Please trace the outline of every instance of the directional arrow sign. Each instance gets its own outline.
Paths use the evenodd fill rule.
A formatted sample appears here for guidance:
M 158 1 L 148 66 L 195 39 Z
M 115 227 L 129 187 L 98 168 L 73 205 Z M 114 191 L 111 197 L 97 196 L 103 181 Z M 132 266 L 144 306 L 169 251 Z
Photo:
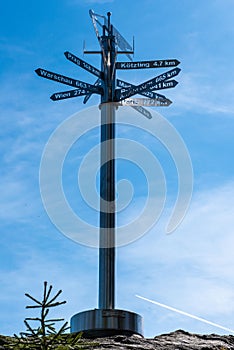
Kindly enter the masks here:
M 172 102 L 168 100 L 162 101 L 162 100 L 143 98 L 128 98 L 123 100 L 118 103 L 119 104 L 123 106 L 142 106 L 147 107 L 164 106 L 169 106 Z
M 136 69 L 153 68 L 157 68 L 174 67 L 179 65 L 180 63 L 181 62 L 176 59 L 170 59 L 166 60 L 160 60 L 148 61 L 128 62 L 117 62 L 116 65 L 116 69 Z
M 164 81 L 156 84 L 151 87 L 152 90 L 159 90 L 171 88 L 175 87 L 178 83 L 176 80 L 167 80 L 169 81 Z M 130 89 L 117 89 L 116 92 L 117 101 L 120 101 L 127 98 L 128 97 L 132 96 L 138 92 L 130 92 Z M 159 98 L 156 98 L 156 100 L 163 101 L 163 99 Z M 165 99 L 164 100 L 164 101 L 166 100 L 170 101 L 171 100 Z M 143 94 L 141 91 L 141 93 L 139 92 L 139 94 Z M 148 96 L 146 97 L 149 97 L 149 94 L 147 94 Z M 150 91 L 147 92 L 150 93 Z
M 87 94 L 87 91 L 83 89 L 74 89 L 76 90 L 72 90 L 63 92 L 54 93 L 54 94 L 49 97 L 54 101 L 70 98 L 74 97 L 83 96 Z
M 152 115 L 151 114 L 148 110 L 141 106 L 131 106 L 132 108 L 136 110 L 143 115 L 149 119 L 152 119 Z
M 86 104 L 92 95 L 92 93 L 87 93 L 83 101 L 83 104 Z M 100 86 L 101 84 L 101 80 L 99 77 L 94 84 L 94 86 Z
M 116 99 L 117 101 L 133 96 L 133 95 L 147 91 L 158 90 L 173 87 L 177 85 L 177 81 L 171 81 L 170 84 L 163 84 L 163 82 L 173 77 L 178 75 L 181 70 L 180 68 L 175 68 L 152 79 L 137 86 L 126 89 L 122 89 L 116 90 Z
M 141 95 L 146 96 L 153 99 L 161 100 L 163 100 L 161 99 L 170 101 L 163 95 L 156 93 L 155 93 L 151 91 L 148 91 L 140 93 Z M 117 79 L 117 86 L 125 89 L 128 88 L 135 88 L 136 86 L 127 82 Z
M 67 51 L 63 54 L 65 55 L 67 59 L 84 69 L 91 73 L 100 78 L 103 78 L 103 73 L 94 67 L 76 56 L 71 53 Z
M 40 76 L 51 80 L 56 81 L 63 84 L 73 86 L 77 88 L 81 88 L 82 89 L 87 91 L 85 92 L 91 92 L 99 94 L 101 94 L 103 93 L 103 89 L 100 87 L 89 84 L 82 81 L 76 80 L 72 78 L 67 77 L 56 73 L 45 70 L 41 68 L 38 68 L 38 69 L 34 71 Z

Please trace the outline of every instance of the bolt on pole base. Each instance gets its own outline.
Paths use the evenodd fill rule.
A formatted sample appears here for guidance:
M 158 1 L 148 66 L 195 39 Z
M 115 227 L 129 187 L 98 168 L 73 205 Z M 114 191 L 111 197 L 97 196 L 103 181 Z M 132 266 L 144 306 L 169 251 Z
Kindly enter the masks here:
M 71 319 L 71 333 L 77 333 L 82 332 L 85 338 L 91 338 L 106 337 L 116 335 L 124 335 L 129 336 L 134 335 L 139 335 L 143 337 L 143 321 L 142 317 L 138 314 L 129 311 L 116 309 L 94 309 L 81 312 L 74 315 Z

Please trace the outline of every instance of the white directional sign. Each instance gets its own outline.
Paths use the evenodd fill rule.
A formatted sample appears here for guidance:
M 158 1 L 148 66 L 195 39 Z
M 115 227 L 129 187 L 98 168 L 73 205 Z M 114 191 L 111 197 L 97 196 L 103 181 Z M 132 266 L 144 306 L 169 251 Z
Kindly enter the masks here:
M 128 62 L 117 62 L 116 65 L 116 69 L 137 69 L 156 68 L 165 68 L 178 66 L 180 63 L 181 62 L 176 59 L 169 59 L 165 60 L 156 60 L 148 61 Z
M 81 59 L 71 53 L 67 51 L 64 54 L 68 60 L 69 60 L 79 66 L 91 73 L 100 78 L 104 77 L 103 76 L 103 73 L 99 70 Z
M 142 106 L 147 107 L 164 106 L 169 106 L 172 102 L 168 100 L 163 101 L 163 100 L 152 99 L 144 98 L 128 98 L 116 103 L 123 106 Z
M 86 90 L 86 92 L 91 92 L 95 93 L 102 94 L 102 90 L 103 91 L 101 87 L 95 86 L 79 80 L 76 80 L 72 78 L 52 72 L 45 70 L 41 68 L 38 68 L 38 69 L 34 71 L 40 76 L 51 80 L 56 81 L 63 84 L 72 86 Z
M 171 70 L 156 77 L 137 86 L 126 89 L 122 89 L 116 90 L 116 100 L 118 101 L 133 96 L 133 95 L 147 91 L 157 90 L 169 88 L 173 87 L 177 85 L 177 82 L 174 80 L 169 82 L 169 84 L 163 84 L 163 82 L 172 78 L 173 77 L 178 75 L 181 70 L 180 68 L 175 68 Z

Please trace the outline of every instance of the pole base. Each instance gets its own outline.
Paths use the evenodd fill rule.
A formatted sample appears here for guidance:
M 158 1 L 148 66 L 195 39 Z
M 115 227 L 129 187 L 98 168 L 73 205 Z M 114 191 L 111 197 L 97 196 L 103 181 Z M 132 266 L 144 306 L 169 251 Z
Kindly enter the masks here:
M 136 334 L 143 336 L 142 317 L 138 314 L 129 311 L 114 309 L 94 309 L 81 312 L 74 315 L 71 319 L 71 333 L 77 333 L 82 332 L 84 337 L 91 338 L 106 337 L 114 335 L 123 335 L 130 336 Z

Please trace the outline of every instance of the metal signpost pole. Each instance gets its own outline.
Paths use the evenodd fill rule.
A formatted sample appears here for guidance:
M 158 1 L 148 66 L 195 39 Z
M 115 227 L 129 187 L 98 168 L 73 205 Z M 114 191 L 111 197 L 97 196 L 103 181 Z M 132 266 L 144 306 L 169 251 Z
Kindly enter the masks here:
M 54 93 L 50 98 L 54 101 L 82 96 L 85 96 L 83 101 L 84 105 L 94 93 L 101 95 L 101 157 L 100 180 L 100 214 L 99 249 L 99 296 L 98 309 L 87 310 L 76 314 L 71 318 L 71 332 L 83 332 L 84 336 L 96 337 L 117 334 L 137 334 L 142 335 L 142 317 L 135 313 L 124 310 L 115 309 L 115 262 L 116 242 L 115 221 L 116 217 L 115 198 L 115 116 L 116 108 L 123 106 L 130 106 L 150 120 L 153 115 L 144 107 L 153 107 L 168 106 L 173 102 L 155 91 L 173 88 L 179 83 L 173 78 L 180 73 L 180 68 L 176 67 L 181 63 L 176 59 L 145 61 L 132 62 L 131 56 L 134 52 L 131 46 L 110 22 L 110 12 L 105 16 L 97 14 L 90 10 L 89 12 L 100 47 L 100 51 L 83 51 L 87 54 L 101 54 L 101 71 L 68 51 L 64 53 L 66 58 L 70 61 L 98 78 L 94 85 L 40 68 L 36 69 L 36 73 L 41 77 L 74 87 L 76 89 Z M 168 71 L 149 80 L 139 85 L 135 85 L 116 78 L 116 70 L 141 69 L 148 68 L 173 68 Z M 118 53 L 126 55 L 131 62 L 116 62 Z M 132 98 L 138 94 L 143 95 L 145 98 Z M 98 33 L 101 26 L 102 36 Z
M 127 334 L 125 335 L 137 334 L 142 335 L 142 319 L 140 315 L 129 311 L 115 309 L 115 254 L 116 250 L 115 221 L 116 217 L 115 208 L 115 118 L 116 104 L 115 100 L 116 88 L 116 63 L 117 53 L 116 37 L 114 33 L 113 27 L 110 23 L 110 13 L 108 13 L 108 19 L 102 28 L 103 32 L 99 40 L 101 48 L 102 84 L 103 93 L 101 97 L 101 157 L 100 180 L 100 220 L 99 243 L 99 296 L 98 309 L 90 310 L 79 313 L 73 316 L 71 320 L 71 332 L 77 332 L 82 331 L 87 337 L 104 336 L 118 334 Z
M 101 99 L 101 159 L 100 182 L 100 229 L 99 252 L 99 309 L 114 309 L 115 305 L 115 108 L 113 104 L 115 89 L 115 68 L 116 50 L 115 39 L 110 21 L 110 13 L 108 13 L 108 28 L 104 27 L 101 42 L 103 49 L 102 66 L 102 70 L 104 74 L 103 81 L 103 87 L 104 93 Z M 107 36 L 105 33 L 107 30 Z

